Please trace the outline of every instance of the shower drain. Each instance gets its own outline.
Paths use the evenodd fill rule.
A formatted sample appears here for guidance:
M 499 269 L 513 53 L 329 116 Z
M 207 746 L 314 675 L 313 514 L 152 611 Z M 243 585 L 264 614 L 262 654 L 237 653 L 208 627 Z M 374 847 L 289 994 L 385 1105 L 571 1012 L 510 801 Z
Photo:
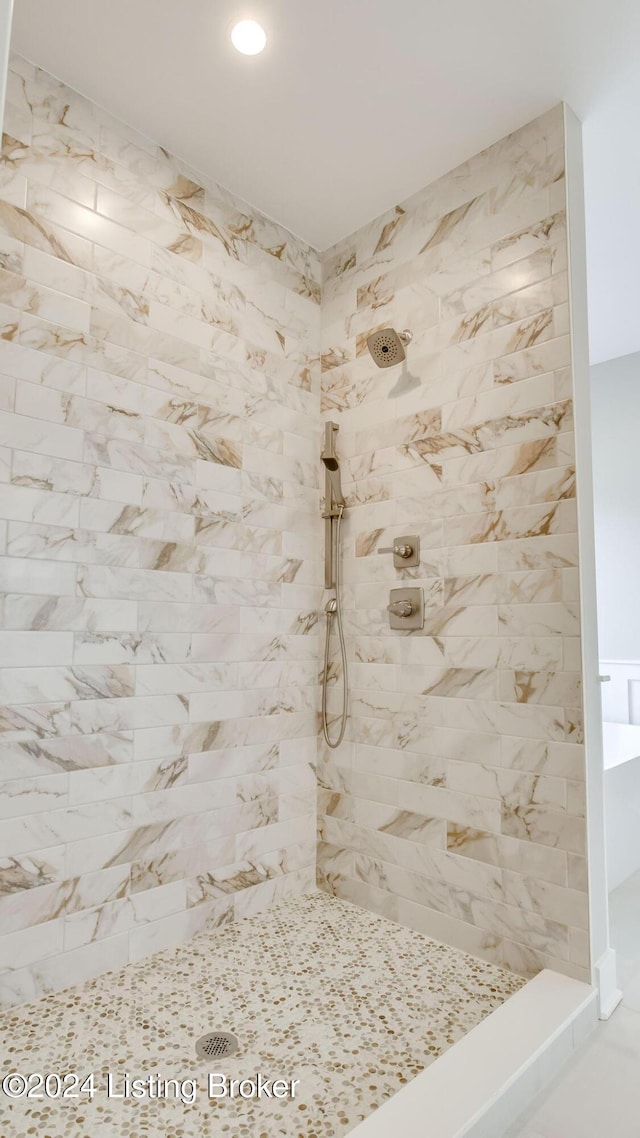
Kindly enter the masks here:
M 195 1046 L 197 1056 L 201 1059 L 222 1058 L 232 1056 L 237 1050 L 239 1045 L 237 1037 L 231 1033 L 220 1031 L 211 1031 L 199 1038 Z

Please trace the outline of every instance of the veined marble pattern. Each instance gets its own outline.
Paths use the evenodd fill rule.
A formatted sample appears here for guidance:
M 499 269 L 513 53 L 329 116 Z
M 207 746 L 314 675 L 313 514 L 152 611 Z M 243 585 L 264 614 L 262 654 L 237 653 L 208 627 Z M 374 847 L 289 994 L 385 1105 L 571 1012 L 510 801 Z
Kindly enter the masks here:
M 314 837 L 319 574 L 318 469 L 312 458 L 319 438 L 320 263 L 315 252 L 216 185 L 206 185 L 170 155 L 24 60 L 13 58 L 9 81 L 0 187 L 0 818 L 0 1004 L 20 1003 L 188 938 L 231 914 L 244 915 L 309 888 L 315 877 Z
M 345 898 L 524 974 L 548 965 L 586 979 L 588 966 L 578 577 L 562 115 L 559 108 L 491 147 L 321 256 L 37 68 L 15 57 L 10 74 L 0 184 L 0 721 L 0 1002 L 16 1004 L 185 940 L 226 916 L 249 914 L 307 889 L 314 878 L 321 547 L 317 456 L 322 414 L 339 420 L 346 493 L 344 583 L 352 691 L 347 739 L 336 754 L 319 750 L 320 884 Z M 423 635 L 389 634 L 386 591 L 400 578 L 424 588 L 427 615 Z M 378 372 L 365 350 L 367 333 L 388 323 L 414 332 L 406 367 Z M 397 575 L 382 548 L 409 531 L 421 534 L 422 565 Z
M 522 986 L 522 978 L 322 893 L 312 893 L 230 925 L 224 905 L 218 911 L 219 928 L 194 938 L 188 945 L 166 951 L 85 984 L 0 1016 L 0 1033 L 9 1070 L 94 1071 L 97 1092 L 94 1098 L 50 1103 L 0 1101 L 1 1130 L 5 1138 L 25 1138 L 34 1128 L 55 1138 L 127 1138 L 144 1133 L 152 1138 L 170 1133 L 183 1138 L 214 1132 L 234 1138 L 341 1138 Z M 198 1079 L 199 1096 L 192 1106 L 170 1099 L 120 1102 L 103 1094 L 108 1070 L 118 1082 L 126 1070 L 134 1078 L 157 1072 L 163 1079 Z M 220 1071 L 230 1078 L 255 1077 L 255 1073 L 301 1081 L 294 1099 L 209 1101 L 206 1091 L 207 1071 Z M 201 1034 L 213 1029 L 232 1031 L 239 1038 L 239 1051 L 231 1060 L 202 1062 L 195 1058 L 194 1043 Z
M 323 889 L 527 975 L 546 966 L 588 980 L 588 904 L 585 864 L 585 803 L 571 358 L 568 312 L 563 113 L 560 106 L 483 152 L 346 239 L 323 257 L 322 408 L 341 427 L 337 440 L 348 507 L 344 521 L 344 614 L 352 693 L 346 739 L 336 752 L 319 747 L 319 882 Z M 390 632 L 386 610 L 389 588 L 403 581 L 423 587 L 426 623 L 421 634 Z M 366 350 L 366 335 L 387 325 L 414 332 L 405 365 L 377 370 Z M 421 566 L 397 572 L 384 550 L 398 536 L 413 533 L 421 538 Z M 339 690 L 340 670 L 335 665 L 331 676 Z

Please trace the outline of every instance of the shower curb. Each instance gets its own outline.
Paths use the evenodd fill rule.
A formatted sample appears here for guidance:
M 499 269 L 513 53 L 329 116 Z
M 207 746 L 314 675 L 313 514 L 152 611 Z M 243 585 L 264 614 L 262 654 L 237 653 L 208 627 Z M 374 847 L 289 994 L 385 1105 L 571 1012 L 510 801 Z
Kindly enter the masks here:
M 582 1044 L 597 1024 L 597 989 L 551 970 L 543 970 L 368 1118 L 349 1133 L 349 1138 L 387 1138 L 392 1133 L 401 1133 L 404 1138 L 499 1138 L 556 1075 L 563 1064 Z

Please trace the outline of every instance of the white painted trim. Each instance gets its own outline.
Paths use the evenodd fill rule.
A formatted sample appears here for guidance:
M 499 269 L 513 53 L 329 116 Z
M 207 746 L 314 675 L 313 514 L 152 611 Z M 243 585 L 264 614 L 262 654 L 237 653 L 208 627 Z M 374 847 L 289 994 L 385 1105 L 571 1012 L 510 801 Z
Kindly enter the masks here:
M 4 119 L 4 114 L 11 36 L 11 30 L 13 14 L 13 0 L 0 0 L 0 137 L 1 139 Z
M 599 993 L 599 1018 L 608 1019 L 622 999 L 623 993 L 617 986 L 616 965 L 616 951 L 610 948 L 600 960 L 595 964 L 597 985 Z
M 569 271 L 569 297 L 574 396 L 580 596 L 582 644 L 582 673 L 585 726 L 587 813 L 587 849 L 592 980 L 599 990 L 600 1014 L 605 1019 L 615 1001 L 615 955 L 610 947 L 604 821 L 604 771 L 597 621 L 591 420 L 587 309 L 587 280 L 581 124 L 569 107 L 564 103 L 566 167 L 566 195 Z M 609 962 L 605 969 L 599 966 L 606 958 Z
M 530 1104 L 535 1097 L 556 1075 L 560 1066 L 581 1044 L 597 1023 L 597 994 L 595 989 L 571 978 L 545 969 L 350 1133 L 350 1138 L 386 1138 L 395 1133 L 405 1138 L 498 1138 Z

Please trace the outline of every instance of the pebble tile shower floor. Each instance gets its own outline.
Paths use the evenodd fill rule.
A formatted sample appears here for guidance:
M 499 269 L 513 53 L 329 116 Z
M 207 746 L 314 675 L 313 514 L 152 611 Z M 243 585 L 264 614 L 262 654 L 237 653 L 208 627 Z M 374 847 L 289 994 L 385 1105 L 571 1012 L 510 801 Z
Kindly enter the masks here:
M 214 931 L 92 981 L 7 1012 L 0 1017 L 0 1045 L 6 1071 L 95 1074 L 96 1094 L 92 1100 L 0 1102 L 0 1133 L 6 1138 L 194 1138 L 209 1134 L 241 1138 L 339 1138 L 354 1127 L 522 986 L 521 978 L 323 893 L 313 893 Z M 122 1101 L 105 1097 L 108 1070 L 119 1081 L 125 1071 L 134 1077 L 198 1078 L 198 1098 L 192 1106 L 170 1099 Z M 231 1078 L 264 1076 L 301 1079 L 295 1099 L 209 1100 L 206 1089 L 207 1070 L 221 1070 Z M 210 1028 L 233 1031 L 241 1041 L 237 1054 L 220 1065 L 195 1059 L 195 1041 Z

